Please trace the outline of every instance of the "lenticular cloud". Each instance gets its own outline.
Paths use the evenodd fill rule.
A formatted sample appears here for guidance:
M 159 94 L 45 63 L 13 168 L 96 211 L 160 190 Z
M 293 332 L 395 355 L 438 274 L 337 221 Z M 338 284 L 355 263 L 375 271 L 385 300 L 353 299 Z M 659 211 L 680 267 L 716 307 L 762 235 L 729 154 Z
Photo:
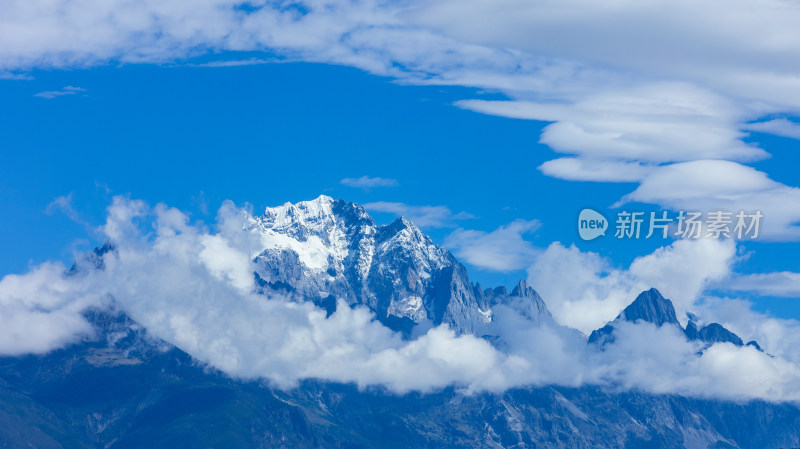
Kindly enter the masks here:
M 186 215 L 176 209 L 117 197 L 110 207 L 102 231 L 116 249 L 102 255 L 102 269 L 96 269 L 97 260 L 79 260 L 71 271 L 59 263 L 45 263 L 22 275 L 9 275 L 0 280 L 0 355 L 16 355 L 48 352 L 92 337 L 94 329 L 81 313 L 90 307 L 118 307 L 146 329 L 151 336 L 167 341 L 199 360 L 239 379 L 265 379 L 279 387 L 292 387 L 299 379 L 310 378 L 355 383 L 362 387 L 380 385 L 394 392 L 429 391 L 452 385 L 469 392 L 501 390 L 517 386 L 555 384 L 576 386 L 587 383 L 616 388 L 635 388 L 653 392 L 741 399 L 800 400 L 800 367 L 782 358 L 769 356 L 750 347 L 717 344 L 704 351 L 673 330 L 644 324 L 621 326 L 616 342 L 601 351 L 591 346 L 578 331 L 549 322 L 532 323 L 509 306 L 495 306 L 493 327 L 502 344 L 495 344 L 473 335 L 458 335 L 446 326 L 435 327 L 414 340 L 406 340 L 377 321 L 370 310 L 341 303 L 331 315 L 309 303 L 254 293 L 253 258 L 261 250 L 258 238 L 243 226 L 249 213 L 227 201 L 220 209 L 213 228 L 191 224 Z

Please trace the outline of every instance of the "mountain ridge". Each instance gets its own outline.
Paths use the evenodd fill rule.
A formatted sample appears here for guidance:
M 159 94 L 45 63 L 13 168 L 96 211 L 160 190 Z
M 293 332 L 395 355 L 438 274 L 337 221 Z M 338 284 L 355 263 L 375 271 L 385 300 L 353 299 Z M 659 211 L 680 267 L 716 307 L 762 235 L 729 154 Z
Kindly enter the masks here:
M 374 311 L 379 321 L 407 336 L 415 326 L 428 327 L 446 323 L 460 333 L 470 333 L 491 320 L 485 299 L 469 280 L 466 268 L 446 249 L 435 244 L 410 221 L 401 217 L 386 225 L 377 225 L 361 206 L 321 195 L 314 200 L 266 208 L 262 216 L 248 218 L 246 229 L 259 233 L 265 248 L 255 257 L 257 280 L 264 293 L 286 291 L 307 300 L 311 300 L 331 312 L 332 297 L 344 300 L 349 306 L 364 305 Z
M 261 217 L 250 217 L 245 229 L 260 232 L 265 248 L 254 259 L 259 268 L 255 274 L 263 293 L 286 291 L 300 295 L 305 300 L 311 300 L 331 313 L 335 310 L 336 299 L 343 299 L 349 306 L 364 305 L 374 312 L 379 321 L 408 338 L 435 325 L 447 324 L 458 333 L 481 334 L 492 324 L 491 307 L 502 302 L 532 321 L 544 320 L 555 324 L 544 300 L 523 279 L 509 292 L 505 286 L 484 289 L 470 281 L 467 270 L 447 249 L 437 245 L 409 220 L 400 216 L 389 224 L 378 225 L 361 205 L 321 195 L 315 199 L 266 208 Z M 654 287 L 641 293 L 610 323 L 592 332 L 588 338 L 588 343 L 613 342 L 614 321 L 648 322 L 657 326 L 670 325 L 678 327 L 689 340 L 711 344 L 725 341 L 742 347 L 742 339 L 716 322 L 697 330 L 692 320 L 686 329 L 679 324 L 673 304 Z M 751 346 L 761 348 L 755 341 Z
M 663 296 L 657 289 L 652 288 L 639 294 L 635 300 L 624 309 L 620 313 L 613 321 L 592 332 L 588 339 L 588 343 L 602 345 L 614 342 L 614 335 L 615 325 L 623 321 L 635 323 L 640 322 L 647 322 L 658 327 L 665 326 L 673 326 L 679 329 L 689 341 L 699 341 L 709 345 L 716 343 L 730 343 L 740 347 L 745 345 L 741 338 L 720 324 L 712 322 L 702 328 L 698 328 L 695 315 L 689 313 L 689 320 L 685 328 L 680 323 L 677 318 L 674 307 L 671 301 Z M 763 351 L 756 341 L 750 341 L 746 345 Z
M 356 386 L 316 380 L 304 380 L 296 389 L 280 390 L 263 383 L 235 380 L 212 368 L 199 364 L 180 349 L 151 337 L 128 316 L 112 306 L 108 309 L 95 309 L 85 312 L 96 331 L 92 339 L 40 356 L 0 357 L 0 444 L 7 448 L 84 448 L 105 449 L 198 447 L 232 448 L 315 448 L 420 447 L 487 448 L 566 447 L 629 448 L 649 447 L 730 448 L 795 447 L 800 441 L 800 409 L 790 404 L 772 404 L 762 401 L 740 403 L 636 392 L 614 392 L 587 385 L 579 388 L 548 386 L 510 389 L 502 393 L 463 394 L 452 388 L 429 393 L 388 394 L 380 389 L 359 390 Z

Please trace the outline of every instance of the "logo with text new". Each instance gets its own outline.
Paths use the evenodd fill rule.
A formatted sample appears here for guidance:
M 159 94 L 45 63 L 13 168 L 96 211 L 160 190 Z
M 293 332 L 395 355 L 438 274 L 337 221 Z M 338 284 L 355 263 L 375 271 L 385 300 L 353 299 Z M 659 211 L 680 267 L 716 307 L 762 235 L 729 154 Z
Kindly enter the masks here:
M 598 212 L 591 209 L 583 209 L 580 213 L 578 219 L 578 230 L 580 238 L 584 240 L 592 240 L 598 237 L 604 236 L 608 228 L 608 222 L 603 215 Z

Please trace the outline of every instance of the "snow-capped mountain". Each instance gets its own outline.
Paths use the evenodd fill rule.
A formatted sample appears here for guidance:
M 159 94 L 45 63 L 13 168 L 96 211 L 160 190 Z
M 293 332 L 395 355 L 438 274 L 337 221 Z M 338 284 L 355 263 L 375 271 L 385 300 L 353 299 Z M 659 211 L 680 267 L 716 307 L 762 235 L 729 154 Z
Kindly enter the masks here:
M 425 327 L 446 323 L 460 332 L 471 332 L 492 319 L 484 293 L 470 283 L 466 270 L 445 248 L 436 245 L 410 221 L 400 218 L 387 225 L 377 225 L 360 205 L 322 196 L 313 200 L 267 208 L 262 216 L 248 218 L 246 228 L 260 234 L 263 250 L 254 258 L 257 265 L 256 278 L 264 293 L 286 293 L 300 300 L 311 300 L 331 312 L 339 299 L 350 305 L 365 305 L 375 312 L 379 320 L 394 329 L 408 333 L 418 325 Z

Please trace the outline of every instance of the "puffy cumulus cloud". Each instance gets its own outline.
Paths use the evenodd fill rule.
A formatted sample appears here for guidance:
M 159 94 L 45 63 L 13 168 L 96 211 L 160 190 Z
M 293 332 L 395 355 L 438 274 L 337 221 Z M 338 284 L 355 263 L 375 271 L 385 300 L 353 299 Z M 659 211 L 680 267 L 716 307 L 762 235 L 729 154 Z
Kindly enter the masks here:
M 679 240 L 667 247 L 660 248 L 650 254 L 636 258 L 629 267 L 628 271 L 634 278 L 658 289 L 672 300 L 682 321 L 684 312 L 689 311 L 707 287 L 728 276 L 736 259 L 736 245 L 732 240 L 700 239 L 698 240 Z
M 617 379 L 619 388 L 626 389 L 634 388 L 657 393 L 668 393 L 707 397 L 723 397 L 740 400 L 756 397 L 777 399 L 795 397 L 800 386 L 800 366 L 786 359 L 771 356 L 748 346 L 738 347 L 729 343 L 715 344 L 699 353 L 701 346 L 696 342 L 688 342 L 678 328 L 667 326 L 658 328 L 649 323 L 633 324 L 625 322 L 620 324 L 615 331 L 616 342 L 601 352 L 590 354 L 592 370 L 590 376 L 602 379 Z
M 559 323 L 578 329 L 587 334 L 609 322 L 641 292 L 654 286 L 674 303 L 679 320 L 685 322 L 685 312 L 690 311 L 707 287 L 715 282 L 727 277 L 736 258 L 736 247 L 733 241 L 712 239 L 679 240 L 650 254 L 636 258 L 627 269 L 614 267 L 608 260 L 595 253 L 581 251 L 575 246 L 566 247 L 558 242 L 551 244 L 528 269 L 529 280 L 546 300 L 554 317 Z
M 800 399 L 798 362 L 780 355 L 773 358 L 752 349 L 718 344 L 698 354 L 699 348 L 683 339 L 675 329 L 657 329 L 648 324 L 622 324 L 617 340 L 602 351 L 595 350 L 578 331 L 557 325 L 548 316 L 532 317 L 519 312 L 513 304 L 495 306 L 495 320 L 483 330 L 496 338 L 497 345 L 471 335 L 457 335 L 445 326 L 433 328 L 410 342 L 380 324 L 369 310 L 340 302 L 331 316 L 310 303 L 254 294 L 253 256 L 263 250 L 259 235 L 243 226 L 251 213 L 228 202 L 220 208 L 213 228 L 192 224 L 181 211 L 162 205 L 151 207 L 140 201 L 116 197 L 109 208 L 107 221 L 102 228 L 108 237 L 114 236 L 115 250 L 102 255 L 103 269 L 88 269 L 92 258 L 78 262 L 76 270 L 67 270 L 63 265 L 46 263 L 22 275 L 8 275 L 0 281 L 0 354 L 42 353 L 92 336 L 93 329 L 81 313 L 89 307 L 119 307 L 151 334 L 236 378 L 265 379 L 280 387 L 292 387 L 303 377 L 355 383 L 362 387 L 381 385 L 393 392 L 428 391 L 453 385 L 467 392 L 498 391 L 517 386 L 555 384 L 577 386 L 589 383 L 606 387 L 724 398 L 761 398 L 778 401 Z M 553 246 L 544 254 L 567 256 L 590 265 L 563 285 L 589 283 L 606 264 L 596 255 L 577 253 L 575 249 Z M 771 344 L 778 339 L 800 335 L 797 329 L 763 320 L 757 333 Z M 659 268 L 644 261 L 625 273 L 607 273 L 606 277 L 618 279 L 605 287 L 613 287 Z M 653 257 L 677 264 L 692 251 L 678 246 Z
M 734 297 L 724 297 L 706 296 L 695 308 L 700 316 L 712 316 L 718 322 L 734 332 L 745 341 L 755 340 L 770 354 L 777 356 L 795 363 L 800 363 L 800 353 L 796 350 L 800 342 L 800 322 L 793 319 L 782 319 L 769 316 L 753 311 L 751 301 Z
M 575 246 L 566 247 L 555 241 L 539 256 L 528 270 L 529 281 L 547 302 L 548 307 L 556 320 L 561 324 L 578 329 L 587 334 L 612 320 L 639 292 L 644 290 L 644 283 L 634 284 L 633 279 L 625 271 L 612 268 L 609 261 L 594 253 L 581 251 Z
M 291 386 L 300 378 L 313 377 L 365 385 L 382 384 L 395 391 L 428 390 L 453 384 L 482 389 L 501 389 L 510 382 L 503 367 L 512 358 L 495 350 L 488 342 L 469 335 L 460 337 L 447 328 L 436 328 L 413 342 L 407 342 L 374 319 L 374 315 L 365 308 L 352 309 L 342 302 L 330 317 L 312 304 L 291 301 L 280 297 L 268 298 L 254 294 L 253 257 L 263 249 L 258 235 L 243 228 L 249 213 L 226 202 L 219 211 L 215 231 L 189 224 L 188 217 L 178 210 L 161 205 L 151 208 L 140 201 L 115 197 L 103 228 L 107 236 L 114 236 L 115 250 L 104 255 L 102 270 L 81 269 L 69 272 L 61 265 L 45 264 L 24 275 L 8 275 L 0 283 L 0 308 L 4 325 L 0 329 L 0 354 L 46 352 L 92 335 L 92 328 L 81 313 L 88 307 L 109 305 L 111 301 L 158 338 L 168 341 L 197 358 L 239 378 L 265 378 L 281 386 Z
M 0 354 L 17 355 L 28 353 L 45 353 L 51 350 L 77 341 L 81 338 L 93 335 L 92 328 L 81 315 L 82 310 L 91 305 L 101 303 L 105 298 L 92 295 L 87 289 L 88 285 L 80 279 L 66 276 L 66 269 L 63 265 L 55 263 L 45 263 L 22 275 L 7 275 L 0 280 Z
M 516 220 L 489 233 L 483 231 L 462 229 L 460 228 L 452 232 L 445 240 L 445 245 L 453 251 L 457 257 L 476 267 L 498 271 L 512 271 L 527 268 L 540 251 L 529 241 L 522 237 L 537 230 L 542 224 L 537 220 Z

